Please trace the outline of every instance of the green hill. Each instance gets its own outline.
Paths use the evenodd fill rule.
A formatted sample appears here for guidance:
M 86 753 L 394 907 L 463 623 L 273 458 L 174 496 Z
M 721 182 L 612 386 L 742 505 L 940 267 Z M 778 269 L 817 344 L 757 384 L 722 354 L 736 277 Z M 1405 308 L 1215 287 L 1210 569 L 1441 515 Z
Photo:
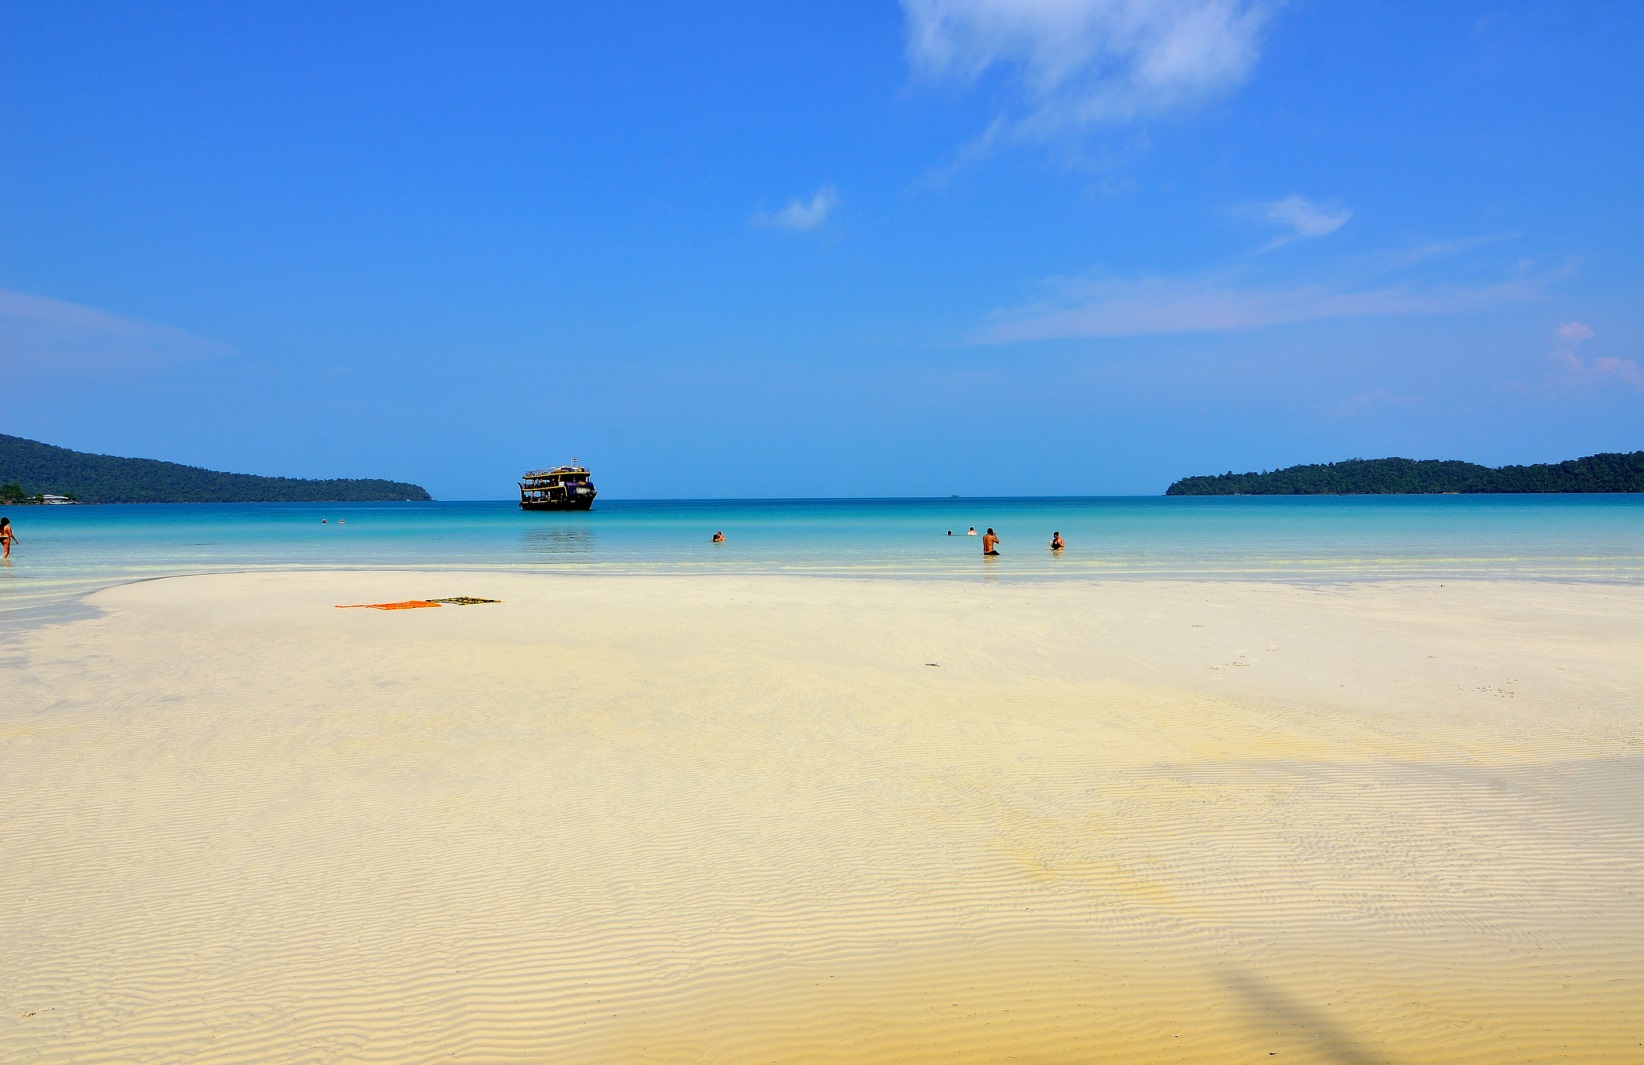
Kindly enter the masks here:
M 107 503 L 258 502 L 340 502 L 430 500 L 429 494 L 418 485 L 375 479 L 298 479 L 217 472 L 170 462 L 83 453 L 0 433 L 0 500 L 5 496 L 32 497 L 42 494 L 69 495 L 83 502 Z
M 1166 495 L 1430 494 L 1445 493 L 1601 493 L 1644 492 L 1644 451 L 1629 453 L 1605 453 L 1559 463 L 1493 468 L 1461 461 L 1393 459 L 1354 460 L 1325 464 L 1301 465 L 1273 471 L 1188 477 L 1174 482 L 1166 491 Z

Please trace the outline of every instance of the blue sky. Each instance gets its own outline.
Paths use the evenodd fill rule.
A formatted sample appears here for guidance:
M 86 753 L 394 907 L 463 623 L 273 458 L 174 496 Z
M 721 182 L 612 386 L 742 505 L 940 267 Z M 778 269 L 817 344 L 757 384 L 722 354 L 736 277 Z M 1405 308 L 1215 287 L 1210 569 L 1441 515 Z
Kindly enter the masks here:
M 1508 463 L 1644 448 L 1644 15 L 1637 3 L 1429 3 L 1226 0 L 932 0 L 767 4 L 97 4 L 8 0 L 0 5 L 0 430 L 76 448 L 265 474 L 402 477 L 444 498 L 505 498 L 522 468 L 580 455 L 618 497 L 1154 493 L 1180 475 L 1392 454 Z

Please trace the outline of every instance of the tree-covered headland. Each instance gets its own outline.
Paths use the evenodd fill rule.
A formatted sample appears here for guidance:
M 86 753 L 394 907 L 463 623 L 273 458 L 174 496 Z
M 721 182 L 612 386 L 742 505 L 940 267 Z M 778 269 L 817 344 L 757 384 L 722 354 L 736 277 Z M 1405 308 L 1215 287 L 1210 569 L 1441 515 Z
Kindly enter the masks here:
M 164 461 L 83 453 L 0 433 L 0 494 L 9 502 L 32 502 L 44 495 L 64 495 L 86 503 L 175 503 L 427 501 L 432 497 L 419 485 L 378 479 L 301 479 L 218 472 Z
M 1166 495 L 1434 494 L 1447 493 L 1609 493 L 1644 492 L 1644 450 L 1630 453 L 1604 453 L 1558 463 L 1493 468 L 1456 460 L 1354 459 L 1335 463 L 1302 465 L 1271 471 L 1187 477 L 1169 485 Z

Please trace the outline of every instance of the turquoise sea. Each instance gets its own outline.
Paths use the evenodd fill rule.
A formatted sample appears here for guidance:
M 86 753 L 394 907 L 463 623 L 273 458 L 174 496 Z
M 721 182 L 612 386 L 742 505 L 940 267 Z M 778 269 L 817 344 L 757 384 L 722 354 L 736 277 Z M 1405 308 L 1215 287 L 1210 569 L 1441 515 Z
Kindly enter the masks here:
M 1644 495 L 1476 496 L 1153 497 L 699 501 L 600 501 L 587 513 L 525 513 L 510 501 L 359 504 L 129 505 L 12 508 L 10 514 L 21 542 L 0 572 L 0 615 L 17 620 L 63 616 L 86 591 L 131 580 L 214 571 L 337 568 L 517 569 L 595 572 L 778 572 L 830 576 L 1043 580 L 1176 577 L 1328 581 L 1482 577 L 1632 582 L 1644 579 Z M 967 527 L 995 528 L 1003 540 L 1001 558 L 984 560 Z M 1053 529 L 1061 531 L 1069 546 L 1060 557 L 1045 549 Z M 728 534 L 725 544 L 708 543 L 716 528 Z

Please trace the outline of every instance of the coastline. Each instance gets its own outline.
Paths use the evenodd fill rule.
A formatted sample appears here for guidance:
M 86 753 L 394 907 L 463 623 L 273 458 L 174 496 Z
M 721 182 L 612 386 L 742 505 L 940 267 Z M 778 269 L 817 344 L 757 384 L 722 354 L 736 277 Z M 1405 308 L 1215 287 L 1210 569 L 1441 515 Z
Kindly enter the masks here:
M 93 591 L 132 580 L 189 573 L 408 569 L 653 575 L 778 574 L 854 578 L 1073 582 L 1168 579 L 1331 583 L 1459 579 L 1644 583 L 1644 497 L 1321 497 L 751 501 L 604 501 L 595 513 L 527 514 L 511 503 L 167 505 L 35 508 L 21 527 L 22 546 L 0 575 L 0 624 L 13 625 L 24 611 L 37 620 Z M 978 565 L 975 543 L 944 530 L 995 526 L 1004 539 L 1004 558 Z M 1052 529 L 1064 533 L 1069 549 L 1055 555 L 1043 549 Z M 705 541 L 713 528 L 729 532 L 729 543 L 711 547 Z
M 1633 584 L 1432 579 L 1340 584 L 1173 580 L 1047 582 L 710 574 L 670 576 L 421 570 L 214 574 L 121 585 L 86 598 L 98 615 L 21 633 L 0 662 L 4 805 L 14 816 L 0 843 L 0 1040 L 36 1061 L 189 1056 L 194 1060 L 996 1060 L 1011 1053 L 1050 1060 L 1159 1061 L 1278 1056 L 1291 1061 L 1624 1060 L 1642 1040 L 1631 1012 L 1644 993 L 1644 806 L 1636 786 L 1644 762 L 1643 587 Z M 383 613 L 334 605 L 456 595 L 502 599 L 501 604 Z

